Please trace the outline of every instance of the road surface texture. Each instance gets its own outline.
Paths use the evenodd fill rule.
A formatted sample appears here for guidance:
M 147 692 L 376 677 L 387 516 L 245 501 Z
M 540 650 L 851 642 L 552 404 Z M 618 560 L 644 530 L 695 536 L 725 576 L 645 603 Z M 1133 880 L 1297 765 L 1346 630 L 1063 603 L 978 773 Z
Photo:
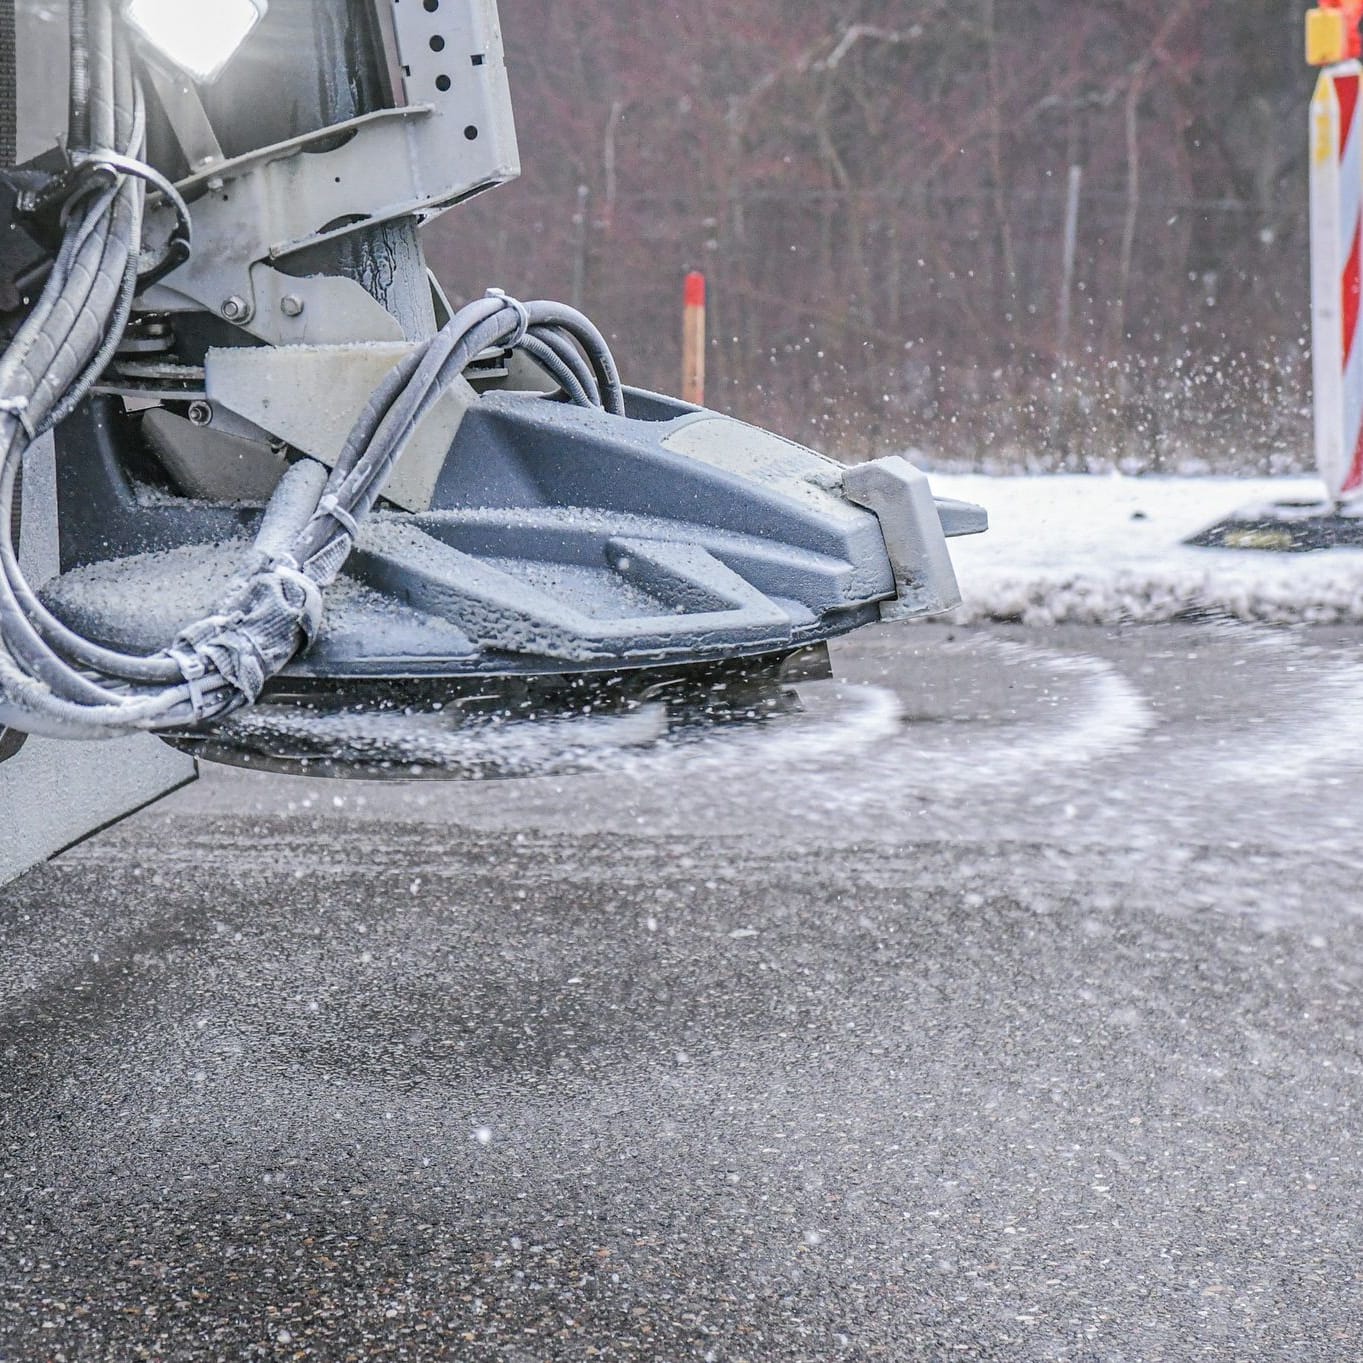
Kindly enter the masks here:
M 834 658 L 846 685 L 806 687 L 806 714 L 679 749 L 643 750 L 590 775 L 460 785 L 341 784 L 210 769 L 201 783 L 0 892 L 0 1360 L 714 1360 L 718 1363 L 865 1360 L 1354 1360 L 1363 1355 L 1363 917 L 1362 633 L 1272 632 L 1210 624 L 1107 631 L 881 630 L 841 646 Z

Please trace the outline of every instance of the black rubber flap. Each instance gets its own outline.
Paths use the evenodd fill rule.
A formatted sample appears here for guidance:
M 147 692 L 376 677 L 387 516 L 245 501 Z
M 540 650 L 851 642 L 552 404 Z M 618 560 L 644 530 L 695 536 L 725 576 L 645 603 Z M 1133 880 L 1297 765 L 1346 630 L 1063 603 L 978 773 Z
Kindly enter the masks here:
M 1312 552 L 1342 547 L 1363 548 L 1363 515 L 1353 508 L 1343 513 L 1330 506 L 1316 503 L 1279 503 L 1268 506 L 1243 510 L 1189 538 L 1186 543 L 1195 547 L 1286 553 Z

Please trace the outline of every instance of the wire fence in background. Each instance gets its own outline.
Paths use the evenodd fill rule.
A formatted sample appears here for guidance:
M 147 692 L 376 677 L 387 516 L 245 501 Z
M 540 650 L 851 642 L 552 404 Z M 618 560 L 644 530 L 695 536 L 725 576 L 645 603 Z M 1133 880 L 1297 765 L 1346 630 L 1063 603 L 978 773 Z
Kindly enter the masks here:
M 512 289 L 565 292 L 599 318 L 636 384 L 675 391 L 681 367 L 680 288 L 687 268 L 702 267 L 711 279 L 710 402 L 851 459 L 909 447 L 942 462 L 978 467 L 1290 469 L 1309 466 L 1309 350 L 1304 220 L 1270 225 L 1244 202 L 1152 194 L 1140 202 L 1133 259 L 1123 298 L 1118 248 L 1129 210 L 1122 192 L 1057 179 L 1055 190 L 1016 192 L 1007 199 L 1014 273 L 1007 272 L 997 229 L 998 196 L 982 192 L 755 190 L 703 203 L 665 192 L 619 195 L 607 206 L 588 193 L 562 197 L 512 187 L 482 211 L 486 228 L 476 263 L 451 251 L 453 238 L 437 233 L 432 248 L 437 267 L 454 289 L 489 272 Z

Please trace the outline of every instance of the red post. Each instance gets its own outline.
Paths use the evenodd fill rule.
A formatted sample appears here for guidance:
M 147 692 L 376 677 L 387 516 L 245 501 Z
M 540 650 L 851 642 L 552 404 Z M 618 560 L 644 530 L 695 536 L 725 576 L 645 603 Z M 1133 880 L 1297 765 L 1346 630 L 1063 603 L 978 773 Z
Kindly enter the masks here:
M 684 294 L 682 396 L 684 401 L 702 407 L 705 402 L 706 370 L 706 319 L 707 289 L 705 276 L 697 271 L 686 275 Z

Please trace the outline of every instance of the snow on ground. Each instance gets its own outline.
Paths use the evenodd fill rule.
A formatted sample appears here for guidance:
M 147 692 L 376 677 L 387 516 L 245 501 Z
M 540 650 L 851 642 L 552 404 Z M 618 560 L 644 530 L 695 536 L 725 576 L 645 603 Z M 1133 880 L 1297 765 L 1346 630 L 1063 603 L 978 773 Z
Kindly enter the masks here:
M 1247 622 L 1329 624 L 1363 622 L 1363 550 L 1339 549 L 1305 554 L 1192 548 L 1181 541 L 1239 509 L 1276 501 L 1319 499 L 1323 488 L 1314 479 L 1144 478 L 1073 476 L 999 477 L 935 474 L 930 477 L 935 493 L 986 505 L 993 527 L 986 536 L 951 541 L 965 603 L 956 618 L 963 623 L 985 620 L 1021 621 L 1027 624 L 1158 622 L 1213 614 Z

